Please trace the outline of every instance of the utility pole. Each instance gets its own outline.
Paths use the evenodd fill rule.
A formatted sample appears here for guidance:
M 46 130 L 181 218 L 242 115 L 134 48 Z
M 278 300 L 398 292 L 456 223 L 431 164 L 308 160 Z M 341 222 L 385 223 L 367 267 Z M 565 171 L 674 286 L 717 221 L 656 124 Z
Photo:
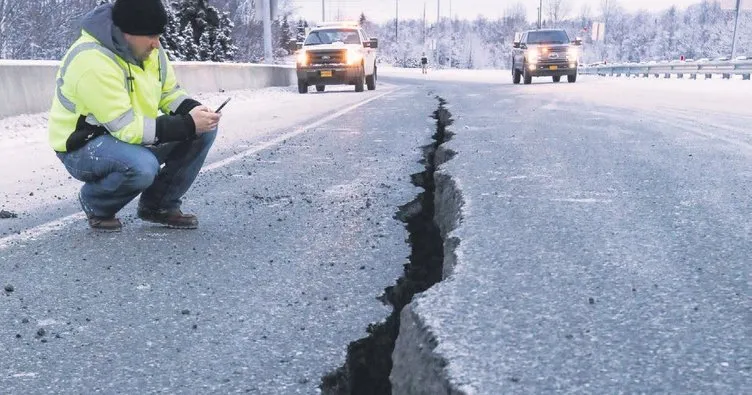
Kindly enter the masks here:
M 604 20 L 603 35 L 603 39 L 604 45 L 606 42 L 606 32 L 608 28 L 609 23 L 610 11 L 609 0 L 606 0 L 606 8 L 605 12 L 606 14 Z
M 326 13 L 325 4 L 325 0 L 322 0 L 322 17 L 321 21 L 324 22 L 326 21 Z
M 395 41 L 398 45 L 398 40 L 399 34 L 398 36 L 399 30 L 399 7 L 398 0 L 395 0 L 396 13 L 395 16 Z
M 426 2 L 424 1 L 423 20 L 423 48 L 425 51 L 426 39 Z
M 731 60 L 735 60 L 736 56 L 737 36 L 739 21 L 741 10 L 742 0 L 736 0 L 736 8 L 735 23 L 733 36 L 731 56 Z
M 452 0 L 449 0 L 449 34 L 451 45 L 449 53 L 449 68 L 452 68 L 453 64 L 453 60 L 454 46 L 455 44 L 454 39 L 454 35 L 453 37 L 454 32 L 452 9 Z
M 440 1 L 442 0 L 437 0 L 437 16 L 435 32 L 435 46 L 434 50 L 435 62 L 436 67 L 438 67 L 440 58 L 439 53 L 440 45 L 439 47 L 440 27 Z
M 540 0 L 540 2 L 538 12 L 538 29 L 541 29 L 542 27 L 542 23 L 543 5 L 543 0 Z
M 264 63 L 269 64 L 273 63 L 272 35 L 271 24 L 271 0 L 263 0 L 263 19 L 264 47 Z

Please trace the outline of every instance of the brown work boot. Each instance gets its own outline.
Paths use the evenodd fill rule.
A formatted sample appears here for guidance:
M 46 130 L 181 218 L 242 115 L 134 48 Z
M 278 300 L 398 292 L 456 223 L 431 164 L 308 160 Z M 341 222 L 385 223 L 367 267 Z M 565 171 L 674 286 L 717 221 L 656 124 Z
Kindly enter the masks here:
M 119 219 L 113 216 L 109 217 L 87 216 L 88 223 L 91 228 L 99 231 L 114 232 L 118 232 L 122 230 L 122 225 Z
M 194 229 L 198 228 L 198 220 L 196 216 L 191 214 L 184 214 L 180 209 L 170 210 L 153 210 L 141 207 L 138 207 L 137 216 L 142 220 L 164 225 L 170 228 L 181 229 Z

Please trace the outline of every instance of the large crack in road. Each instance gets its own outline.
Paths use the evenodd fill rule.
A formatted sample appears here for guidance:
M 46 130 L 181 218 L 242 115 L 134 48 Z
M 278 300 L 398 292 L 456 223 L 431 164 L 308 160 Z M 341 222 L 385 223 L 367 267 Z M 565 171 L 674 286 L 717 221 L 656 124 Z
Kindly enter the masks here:
M 437 186 L 435 176 L 438 166 L 453 157 L 454 153 L 440 147 L 453 136 L 448 128 L 453 122 L 451 114 L 446 107 L 447 102 L 443 98 L 437 97 L 440 106 L 431 115 L 436 121 L 436 131 L 432 137 L 434 142 L 422 148 L 424 158 L 421 162 L 425 167 L 425 171 L 411 175 L 412 184 L 425 189 L 414 200 L 400 207 L 395 216 L 406 224 L 409 234 L 409 242 L 411 249 L 409 263 L 405 265 L 403 276 L 397 280 L 396 285 L 387 287 L 380 299 L 393 307 L 392 313 L 382 322 L 369 325 L 367 329 L 368 336 L 353 342 L 347 346 L 347 356 L 345 364 L 322 378 L 320 388 L 323 394 L 337 395 L 352 394 L 364 395 L 373 394 L 391 394 L 392 388 L 389 377 L 392 369 L 392 355 L 400 327 L 400 314 L 403 308 L 412 301 L 414 295 L 425 291 L 442 280 L 444 257 L 444 240 L 442 236 L 447 231 L 438 227 L 435 203 Z

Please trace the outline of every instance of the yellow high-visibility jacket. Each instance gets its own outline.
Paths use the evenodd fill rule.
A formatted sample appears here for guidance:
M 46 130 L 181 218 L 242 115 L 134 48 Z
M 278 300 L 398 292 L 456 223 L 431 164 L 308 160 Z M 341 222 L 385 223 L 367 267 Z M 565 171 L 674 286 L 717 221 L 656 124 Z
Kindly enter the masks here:
M 122 35 L 112 23 L 110 3 L 97 8 L 86 17 L 81 37 L 70 48 L 63 59 L 57 75 L 57 84 L 49 119 L 49 142 L 56 152 L 66 152 L 80 147 L 71 147 L 72 135 L 78 131 L 78 137 L 87 140 L 91 138 L 92 131 L 99 130 L 127 143 L 147 145 L 158 143 L 158 118 L 161 112 L 165 114 L 182 114 L 184 122 L 177 122 L 178 128 L 187 129 L 181 133 L 186 139 L 195 136 L 195 126 L 186 114 L 199 103 L 189 98 L 177 83 L 173 68 L 162 48 L 152 51 L 148 59 L 142 62 L 136 61 L 124 41 L 118 42 L 116 34 Z M 177 124 L 171 121 L 172 129 Z

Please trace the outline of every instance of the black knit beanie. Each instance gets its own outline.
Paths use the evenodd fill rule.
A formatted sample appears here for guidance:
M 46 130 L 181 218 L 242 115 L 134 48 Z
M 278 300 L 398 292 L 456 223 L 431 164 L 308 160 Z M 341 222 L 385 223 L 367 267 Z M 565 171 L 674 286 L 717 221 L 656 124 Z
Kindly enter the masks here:
M 161 0 L 116 0 L 113 7 L 112 14 L 114 24 L 120 28 L 124 33 L 135 35 L 156 35 L 164 33 L 167 22 L 167 13 Z

